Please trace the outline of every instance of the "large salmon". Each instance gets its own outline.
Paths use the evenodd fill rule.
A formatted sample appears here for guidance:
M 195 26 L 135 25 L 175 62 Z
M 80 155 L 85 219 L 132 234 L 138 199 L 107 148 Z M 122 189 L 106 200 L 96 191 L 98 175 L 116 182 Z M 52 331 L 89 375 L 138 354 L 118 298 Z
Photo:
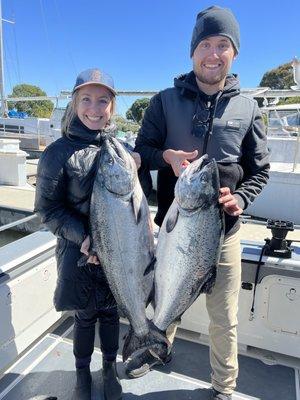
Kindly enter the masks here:
M 193 162 L 186 168 L 179 178 L 175 187 L 175 198 L 165 218 L 159 233 L 156 255 L 155 278 L 155 312 L 152 322 L 159 330 L 165 332 L 169 325 L 184 313 L 202 292 L 208 293 L 215 282 L 216 272 L 216 267 L 218 263 L 224 234 L 223 213 L 218 203 L 220 184 L 217 164 L 214 159 L 202 167 L 207 157 L 205 156 Z
M 146 198 L 143 194 L 138 178 L 135 162 L 127 150 L 114 137 L 107 137 L 103 140 L 98 161 L 98 170 L 95 178 L 90 207 L 90 220 L 93 248 L 98 257 L 118 306 L 128 319 L 136 338 L 146 337 L 149 331 L 148 323 L 145 313 L 145 307 L 153 282 L 153 267 L 151 273 L 151 264 L 153 264 L 154 252 L 153 235 L 149 209 Z

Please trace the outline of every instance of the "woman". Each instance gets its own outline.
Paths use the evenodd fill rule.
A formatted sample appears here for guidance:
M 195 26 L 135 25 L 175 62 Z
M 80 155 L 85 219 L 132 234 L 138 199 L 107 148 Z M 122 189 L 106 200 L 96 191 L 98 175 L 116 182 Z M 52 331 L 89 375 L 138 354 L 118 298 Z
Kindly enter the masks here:
M 96 255 L 89 255 L 90 240 L 88 227 L 89 205 L 96 168 L 96 159 L 101 143 L 101 132 L 113 133 L 115 129 L 111 121 L 115 106 L 115 92 L 112 78 L 98 69 L 89 69 L 79 74 L 74 87 L 71 101 L 62 122 L 62 137 L 45 149 L 39 162 L 35 205 L 35 209 L 42 221 L 58 238 L 56 251 L 58 271 L 58 278 L 54 298 L 54 303 L 57 310 L 75 310 L 75 316 L 73 350 L 75 358 L 76 374 L 77 380 L 73 399 L 91 400 L 91 383 L 90 362 L 94 347 L 95 327 L 96 321 L 99 320 L 99 332 L 103 361 L 103 378 L 105 399 L 114 400 L 121 399 L 122 390 L 116 371 L 116 361 L 119 333 L 119 320 L 116 304 Z M 79 267 L 78 262 L 84 252 L 89 257 L 86 265 Z

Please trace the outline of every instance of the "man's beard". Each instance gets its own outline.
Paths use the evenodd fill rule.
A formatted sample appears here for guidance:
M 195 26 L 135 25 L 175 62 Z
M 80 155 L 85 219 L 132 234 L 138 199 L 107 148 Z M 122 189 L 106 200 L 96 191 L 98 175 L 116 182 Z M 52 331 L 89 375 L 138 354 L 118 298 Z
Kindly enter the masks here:
M 197 80 L 204 84 L 209 85 L 215 85 L 221 82 L 226 78 L 227 72 L 225 71 L 220 72 L 220 74 L 214 77 L 207 77 L 204 75 L 196 71 L 194 71 Z

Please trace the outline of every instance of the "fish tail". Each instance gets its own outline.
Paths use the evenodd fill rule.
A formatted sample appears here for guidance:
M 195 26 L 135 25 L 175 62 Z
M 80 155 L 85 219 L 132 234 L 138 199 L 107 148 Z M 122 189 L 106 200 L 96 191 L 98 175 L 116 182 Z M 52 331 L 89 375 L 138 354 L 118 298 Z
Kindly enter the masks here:
M 151 321 L 150 328 L 148 346 L 150 352 L 161 360 L 162 364 L 166 360 L 169 353 L 172 345 L 171 344 L 167 338 L 165 332 L 159 330 Z
M 140 337 L 135 334 L 131 326 L 130 326 L 129 330 L 125 338 L 122 354 L 123 360 L 124 363 L 131 355 L 133 353 L 138 349 L 142 349 L 145 345 L 144 344 L 145 338 L 144 336 Z
M 123 362 L 125 362 L 128 358 L 133 356 L 134 353 L 149 349 L 153 355 L 154 355 L 158 358 L 163 362 L 167 357 L 171 345 L 166 337 L 165 333 L 161 331 L 151 322 L 149 322 L 149 330 L 148 334 L 142 337 L 138 337 L 131 328 L 126 336 L 123 348 Z

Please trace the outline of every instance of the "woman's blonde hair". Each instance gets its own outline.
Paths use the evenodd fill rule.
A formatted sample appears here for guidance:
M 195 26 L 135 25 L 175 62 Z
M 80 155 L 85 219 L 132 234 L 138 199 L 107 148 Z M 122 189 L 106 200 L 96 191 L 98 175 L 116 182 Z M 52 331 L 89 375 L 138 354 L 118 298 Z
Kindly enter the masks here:
M 69 129 L 71 123 L 73 119 L 76 115 L 77 113 L 76 109 L 77 110 L 79 94 L 79 90 L 77 90 L 73 93 L 71 101 L 69 102 L 67 106 L 64 114 L 61 121 L 61 127 L 62 135 L 66 135 Z M 116 109 L 116 98 L 111 92 L 111 113 L 110 118 L 107 124 L 108 126 L 109 124 L 110 126 L 112 117 L 115 113 Z

